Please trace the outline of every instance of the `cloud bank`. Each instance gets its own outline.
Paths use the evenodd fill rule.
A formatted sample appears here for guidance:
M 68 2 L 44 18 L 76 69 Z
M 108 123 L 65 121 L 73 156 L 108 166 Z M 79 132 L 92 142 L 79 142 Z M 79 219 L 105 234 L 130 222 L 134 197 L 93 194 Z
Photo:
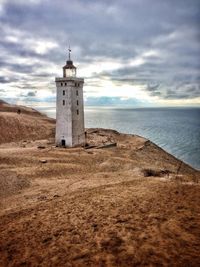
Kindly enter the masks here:
M 118 98 L 121 105 L 121 99 L 130 99 L 129 104 L 135 106 L 138 102 L 147 105 L 200 105 L 200 36 L 199 30 L 200 20 L 200 4 L 199 0 L 184 1 L 180 0 L 172 1 L 149 0 L 99 1 L 83 0 L 67 1 L 33 0 L 29 1 L 21 0 L 2 0 L 0 4 L 0 29 L 1 33 L 0 48 L 0 98 L 21 99 L 25 101 L 32 98 L 36 101 L 55 98 L 55 76 L 62 76 L 61 69 L 67 58 L 67 47 L 70 42 L 72 49 L 72 56 L 75 64 L 78 68 L 78 74 L 85 78 L 84 94 L 87 99 L 96 99 L 96 103 L 102 103 L 103 99 L 109 106 L 113 98 L 116 104 Z

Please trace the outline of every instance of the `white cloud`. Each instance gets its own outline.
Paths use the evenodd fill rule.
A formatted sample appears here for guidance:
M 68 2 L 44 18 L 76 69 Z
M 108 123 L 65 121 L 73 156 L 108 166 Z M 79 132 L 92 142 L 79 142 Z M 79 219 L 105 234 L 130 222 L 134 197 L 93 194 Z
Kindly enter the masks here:
M 24 44 L 27 48 L 27 46 L 34 51 L 39 54 L 44 54 L 48 52 L 52 49 L 58 46 L 58 44 L 57 43 L 52 41 L 42 40 L 27 39 L 26 41 L 25 39 L 25 44 Z

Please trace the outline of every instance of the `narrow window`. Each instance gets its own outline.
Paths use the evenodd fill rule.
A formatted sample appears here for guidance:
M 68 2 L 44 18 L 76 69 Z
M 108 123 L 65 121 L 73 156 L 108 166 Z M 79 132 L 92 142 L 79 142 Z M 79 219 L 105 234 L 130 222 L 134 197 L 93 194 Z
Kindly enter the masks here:
M 63 86 L 63 83 L 61 83 L 61 86 Z
M 79 115 L 79 110 L 77 110 L 77 115 Z
M 67 86 L 67 83 L 65 83 L 65 86 Z
M 63 90 L 63 95 L 65 95 L 65 90 Z
M 65 105 L 65 100 L 63 100 L 63 105 Z
M 77 105 L 79 105 L 79 101 L 77 99 Z
M 75 88 L 77 86 L 76 82 L 75 84 Z
M 78 96 L 78 90 L 76 90 L 76 96 Z

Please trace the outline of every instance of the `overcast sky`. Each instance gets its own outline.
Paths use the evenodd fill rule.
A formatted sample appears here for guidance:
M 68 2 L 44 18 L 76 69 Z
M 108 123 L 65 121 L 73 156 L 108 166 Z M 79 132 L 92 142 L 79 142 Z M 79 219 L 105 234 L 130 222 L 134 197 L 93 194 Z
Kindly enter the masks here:
M 46 101 L 55 101 L 55 77 L 62 76 L 62 67 L 67 59 L 67 48 L 70 43 L 72 50 L 72 58 L 78 69 L 78 76 L 85 77 L 84 96 L 88 103 L 95 104 L 104 103 L 109 104 L 126 104 L 138 106 L 158 106 L 200 105 L 200 0 L 98 0 L 0 0 L 0 98 L 14 102 L 25 101 L 41 102 Z

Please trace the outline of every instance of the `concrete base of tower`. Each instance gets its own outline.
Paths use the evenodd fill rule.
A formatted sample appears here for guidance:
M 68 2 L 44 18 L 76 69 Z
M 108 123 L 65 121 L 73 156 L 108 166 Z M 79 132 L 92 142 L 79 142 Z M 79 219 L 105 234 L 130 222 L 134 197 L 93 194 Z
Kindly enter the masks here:
M 59 147 L 84 147 L 85 145 L 85 137 L 76 136 L 78 137 L 74 138 L 73 139 L 73 143 L 71 139 L 70 141 L 69 138 L 57 138 L 55 144 L 56 142 L 56 146 Z

